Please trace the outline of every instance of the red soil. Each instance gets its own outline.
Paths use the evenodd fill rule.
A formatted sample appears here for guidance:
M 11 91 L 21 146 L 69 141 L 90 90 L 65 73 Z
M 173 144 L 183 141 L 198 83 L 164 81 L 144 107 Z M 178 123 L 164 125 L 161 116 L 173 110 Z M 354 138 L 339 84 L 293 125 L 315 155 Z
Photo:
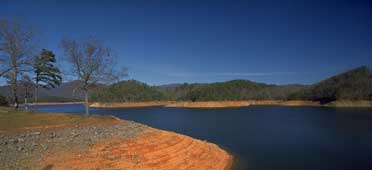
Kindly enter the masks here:
M 146 107 L 159 106 L 163 106 L 171 103 L 173 102 L 167 101 L 150 101 L 148 102 L 121 102 L 103 103 L 95 102 L 90 104 L 90 107 L 99 108 L 122 108 L 139 107 Z
M 249 106 L 251 103 L 247 101 L 200 101 L 196 102 L 176 102 L 165 106 L 168 107 L 177 107 L 194 108 L 215 108 L 232 107 L 236 107 Z
M 231 168 L 232 158 L 228 153 L 213 144 L 191 138 L 187 136 L 165 131 L 148 128 L 143 135 L 131 140 L 125 141 L 114 139 L 91 146 L 88 150 L 81 153 L 68 152 L 61 155 L 50 155 L 45 160 L 53 166 L 53 169 L 60 170 L 68 169 L 75 170 L 107 169 L 112 170 L 199 170 L 226 170 Z

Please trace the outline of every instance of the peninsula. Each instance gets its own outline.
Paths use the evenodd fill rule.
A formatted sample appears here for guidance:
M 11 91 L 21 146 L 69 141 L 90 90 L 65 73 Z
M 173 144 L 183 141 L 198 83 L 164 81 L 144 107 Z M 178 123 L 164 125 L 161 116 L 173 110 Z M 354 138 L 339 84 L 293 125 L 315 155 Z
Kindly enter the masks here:
M 231 155 L 214 144 L 172 132 L 160 130 L 130 121 L 122 120 L 112 116 L 87 116 L 57 113 L 42 113 L 36 112 L 16 111 L 10 108 L 0 107 L 0 167 L 5 170 L 20 169 L 117 169 L 135 169 L 142 170 L 155 169 L 159 170 L 174 169 L 205 170 L 205 169 L 224 170 L 230 169 L 233 159 Z

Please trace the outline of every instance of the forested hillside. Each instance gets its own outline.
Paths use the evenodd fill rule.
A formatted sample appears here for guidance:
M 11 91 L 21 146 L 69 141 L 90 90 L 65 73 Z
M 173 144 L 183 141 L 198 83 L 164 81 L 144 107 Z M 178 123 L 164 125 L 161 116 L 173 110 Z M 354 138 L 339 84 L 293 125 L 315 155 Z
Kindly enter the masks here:
M 91 96 L 91 100 L 97 102 L 122 102 L 145 101 L 152 101 L 165 100 L 163 93 L 162 93 L 154 87 L 149 86 L 144 83 L 134 80 L 130 80 L 128 81 L 122 81 L 114 84 L 107 87 L 103 87 L 99 88 L 96 90 L 94 92 Z
M 146 101 L 168 100 L 175 101 L 217 101 L 256 100 L 307 100 L 318 101 L 325 103 L 337 100 L 372 100 L 372 73 L 365 65 L 324 80 L 318 83 L 309 86 L 296 84 L 290 85 L 273 85 L 262 83 L 253 82 L 248 80 L 235 80 L 224 82 L 208 83 L 178 84 L 162 86 L 150 86 L 134 80 L 120 82 L 94 92 L 92 96 L 92 101 L 109 102 Z
M 272 85 L 263 83 L 259 83 L 247 80 L 234 80 L 225 82 L 207 83 L 177 84 L 158 86 L 150 86 L 144 83 L 134 80 L 122 81 L 108 86 L 100 85 L 92 90 L 91 98 L 93 102 L 118 102 L 151 101 L 167 100 L 170 101 L 222 101 L 227 100 L 231 101 L 244 100 L 306 100 L 319 101 L 322 103 L 327 103 L 336 100 L 372 100 L 372 72 L 367 66 L 362 66 L 332 77 L 311 85 L 301 85 L 297 84 L 289 85 Z M 78 82 L 73 82 L 63 83 L 62 85 L 54 89 L 49 90 L 43 89 L 40 90 L 40 101 L 58 102 L 63 101 L 82 101 L 82 93 L 75 88 Z M 8 86 L 0 87 L 0 93 L 4 96 L 8 96 L 10 91 Z M 22 90 L 21 88 L 20 95 L 22 97 Z
M 282 100 L 286 99 L 291 94 L 300 90 L 306 86 L 300 85 L 284 85 L 280 86 L 276 85 L 271 85 L 244 80 L 231 80 L 233 81 L 222 82 L 203 84 L 185 84 L 172 88 L 167 88 L 163 90 L 168 98 L 174 100 L 201 101 L 205 101 L 242 100 L 272 100 L 270 99 Z
M 298 92 L 291 95 L 288 99 L 298 99 L 318 101 L 325 103 L 336 100 L 372 100 L 372 72 L 367 66 L 363 66 L 351 70 L 341 74 L 331 77 L 320 82 L 312 85 Z
M 92 101 L 105 102 L 117 102 L 140 101 L 156 101 L 160 100 L 181 101 L 218 101 L 229 100 L 233 101 L 240 100 L 269 100 L 273 99 L 278 100 L 283 100 L 287 99 L 289 95 L 306 87 L 302 85 L 286 85 L 282 86 L 274 85 L 270 85 L 243 80 L 235 80 L 226 82 L 222 82 L 206 84 L 184 84 L 170 87 L 158 86 L 149 86 L 143 83 L 133 80 L 119 82 L 107 87 L 103 87 L 99 90 L 96 90 L 92 95 Z
M 92 101 L 101 102 L 116 102 L 139 101 L 156 101 L 160 100 L 183 101 L 203 101 L 244 100 L 286 100 L 289 95 L 306 87 L 302 85 L 284 85 L 286 86 L 269 85 L 261 83 L 257 83 L 245 80 L 235 80 L 226 82 L 222 82 L 206 84 L 184 84 L 171 87 L 157 86 L 158 87 L 152 86 L 152 87 L 138 81 L 132 80 L 120 82 L 107 87 L 103 87 L 92 94 Z

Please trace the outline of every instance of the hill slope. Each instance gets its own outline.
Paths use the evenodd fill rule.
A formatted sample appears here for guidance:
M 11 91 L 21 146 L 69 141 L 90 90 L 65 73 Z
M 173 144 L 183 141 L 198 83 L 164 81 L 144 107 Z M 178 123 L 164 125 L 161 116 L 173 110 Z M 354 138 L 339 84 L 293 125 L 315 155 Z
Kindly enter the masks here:
M 102 87 L 95 90 L 91 97 L 91 101 L 98 102 L 123 102 L 146 101 L 153 101 L 164 100 L 165 98 L 163 94 L 156 88 L 135 80 L 129 80 L 127 81 L 122 81 L 111 85 L 106 87 Z
M 262 83 L 258 83 L 246 80 L 234 80 L 225 82 L 221 82 L 204 84 L 187 84 L 187 83 L 175 86 L 166 86 L 168 87 L 160 86 L 152 87 L 138 81 L 131 80 L 129 81 L 123 81 L 110 86 L 101 88 L 100 90 L 96 90 L 92 95 L 92 101 L 99 102 L 127 102 L 150 101 L 168 100 L 172 101 L 219 101 L 228 100 L 232 101 L 243 100 L 259 100 L 270 99 L 285 100 L 291 94 L 303 89 L 306 86 L 300 85 L 284 85 L 280 86 L 276 85 L 270 85 Z
M 318 83 L 311 85 L 302 85 L 298 84 L 286 85 L 274 85 L 254 82 L 247 80 L 235 80 L 223 82 L 209 83 L 199 83 L 187 84 L 189 83 L 152 87 L 140 82 L 132 80 L 130 81 L 125 81 L 106 87 L 101 90 L 97 91 L 93 94 L 95 101 L 104 102 L 149 101 L 165 100 L 178 101 L 228 101 L 251 100 L 305 100 L 318 101 L 322 103 L 326 103 L 338 100 L 372 100 L 372 73 L 366 66 L 362 66 L 326 79 Z
M 367 66 L 363 66 L 345 72 L 329 78 L 312 85 L 298 92 L 291 95 L 290 99 L 303 99 L 308 100 L 319 101 L 322 103 L 326 103 L 337 100 L 372 100 L 372 72 Z
M 372 72 L 367 66 L 362 66 L 334 76 L 319 82 L 312 85 L 302 85 L 298 84 L 284 85 L 274 85 L 255 82 L 247 80 L 235 80 L 223 82 L 209 83 L 175 84 L 159 86 L 150 86 L 144 83 L 134 80 L 122 81 L 108 86 L 98 85 L 92 92 L 91 101 L 96 102 L 129 102 L 152 101 L 227 101 L 250 100 L 305 100 L 318 101 L 322 103 L 326 103 L 338 100 L 372 100 Z M 40 89 L 39 101 L 59 102 L 62 101 L 81 101 L 83 96 L 81 91 L 75 90 L 78 85 L 79 81 L 64 83 L 59 87 L 50 90 Z M 1 86 L 0 93 L 4 96 L 10 96 L 10 90 L 8 86 Z M 19 92 L 22 93 L 22 88 Z
M 233 81 L 222 82 L 203 84 L 184 84 L 180 86 L 173 88 L 168 88 L 166 91 L 168 97 L 177 100 L 200 101 L 216 101 L 229 100 L 233 101 L 240 100 L 262 100 L 264 99 L 269 100 L 273 99 L 282 100 L 286 99 L 291 94 L 300 90 L 306 86 L 300 85 L 270 85 L 262 83 L 253 82 L 248 80 L 231 80 Z

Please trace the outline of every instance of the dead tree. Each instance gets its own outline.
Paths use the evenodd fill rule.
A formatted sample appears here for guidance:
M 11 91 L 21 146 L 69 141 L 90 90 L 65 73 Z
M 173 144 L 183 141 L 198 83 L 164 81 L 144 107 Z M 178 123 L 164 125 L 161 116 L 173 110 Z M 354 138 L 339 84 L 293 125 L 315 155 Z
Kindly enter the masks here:
M 31 64 L 30 58 L 30 54 L 32 50 L 32 45 L 33 33 L 30 28 L 17 22 L 13 22 L 5 20 L 0 20 L 0 76 L 4 77 L 10 85 L 11 89 L 12 99 L 14 103 L 14 107 L 17 108 L 19 104 L 17 92 L 18 92 L 18 78 L 22 73 L 28 71 L 27 67 Z
M 115 80 L 116 76 L 114 67 L 115 63 L 115 58 L 112 54 L 111 50 L 103 45 L 101 42 L 96 39 L 91 37 L 85 40 L 74 40 L 66 39 L 62 40 L 62 47 L 65 53 L 65 57 L 72 67 L 72 74 L 80 81 L 79 88 L 83 90 L 84 94 L 86 114 L 89 115 L 89 90 L 94 87 L 98 83 L 103 82 L 107 82 Z

